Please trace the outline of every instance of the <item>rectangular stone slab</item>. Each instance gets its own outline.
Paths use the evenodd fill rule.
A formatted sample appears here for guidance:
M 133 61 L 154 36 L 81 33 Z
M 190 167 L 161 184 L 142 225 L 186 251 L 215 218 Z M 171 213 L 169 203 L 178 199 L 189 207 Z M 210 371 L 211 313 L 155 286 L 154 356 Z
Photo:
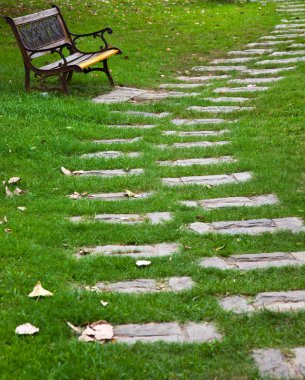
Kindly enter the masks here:
M 92 142 L 96 144 L 106 144 L 104 145 L 113 144 L 125 144 L 134 143 L 142 140 L 144 138 L 142 137 L 135 137 L 137 138 L 123 139 L 119 138 L 115 139 L 109 139 L 93 140 Z
M 102 152 L 97 152 L 85 154 L 81 155 L 81 158 L 89 159 L 92 158 L 99 158 L 110 159 L 122 157 L 132 157 L 130 158 L 139 157 L 141 154 L 138 152 L 132 152 L 112 151 L 100 151 Z
M 237 160 L 229 156 L 224 156 L 222 157 L 201 158 L 185 159 L 180 159 L 172 161 L 157 161 L 158 166 L 182 166 L 203 165 L 212 165 L 219 164 L 236 162 Z
M 179 126 L 183 125 L 187 126 L 196 125 L 217 124 L 228 122 L 230 122 L 223 119 L 218 119 L 220 118 L 214 119 L 215 118 L 211 119 L 172 119 L 171 121 L 174 125 Z
M 73 170 L 72 175 L 76 176 L 85 177 L 93 176 L 104 177 L 114 177 L 132 175 L 139 175 L 144 173 L 144 169 L 132 169 L 128 170 L 124 169 L 114 169 L 112 170 L 84 170 L 74 171 Z
M 167 112 L 157 113 L 148 112 L 140 111 L 135 111 L 129 110 L 131 111 L 112 111 L 112 113 L 123 114 L 134 116 L 151 117 L 158 118 L 162 118 L 170 116 L 171 113 Z
M 292 63 L 305 62 L 305 56 L 303 57 L 299 57 L 283 59 L 279 59 L 265 60 L 257 62 L 255 63 L 258 65 L 276 64 L 288 64 Z
M 249 180 L 252 178 L 252 174 L 249 172 L 244 172 L 242 173 L 225 174 L 215 175 L 197 176 L 193 176 L 173 178 L 163 178 L 162 180 L 163 184 L 170 186 L 195 185 L 212 186 L 228 184 L 244 182 Z
M 283 56 L 287 56 L 304 55 L 305 54 L 305 50 L 299 50 L 295 51 L 278 51 L 271 54 L 270 53 L 270 57 L 276 56 L 277 57 Z
M 155 146 L 160 149 L 175 148 L 205 148 L 210 147 L 221 146 L 226 145 L 232 143 L 229 141 L 218 141 L 214 142 L 206 141 L 198 141 L 194 142 L 177 143 L 169 144 L 160 144 Z
M 235 79 L 229 80 L 228 83 L 247 84 L 262 84 L 276 82 L 284 78 L 282 77 L 271 77 L 269 78 L 253 78 Z
M 246 102 L 252 99 L 248 98 L 242 97 L 218 97 L 216 98 L 204 98 L 204 100 L 209 101 L 213 103 L 226 103 L 224 102 L 231 103 L 241 103 Z
M 195 88 L 202 87 L 207 85 L 207 83 L 169 83 L 165 84 L 162 84 L 158 87 L 161 88 L 175 88 L 190 89 Z
M 255 92 L 260 92 L 268 90 L 268 87 L 260 86 L 254 86 L 248 85 L 250 86 L 234 88 L 232 87 L 227 87 L 217 88 L 212 91 L 215 93 L 245 93 L 250 92 L 248 93 Z
M 122 125 L 108 125 L 108 127 L 112 128 L 129 129 L 135 128 L 136 129 L 151 129 L 156 127 L 156 125 L 150 124 L 131 124 L 132 125 L 126 124 Z
M 200 267 L 208 268 L 210 267 L 224 270 L 227 269 L 232 269 L 245 271 L 249 270 L 260 269 L 264 269 L 272 267 L 297 266 L 305 265 L 305 251 L 301 252 L 280 252 L 266 253 L 248 254 L 234 255 L 227 257 L 211 257 L 203 259 L 200 263 Z
M 189 207 L 201 207 L 206 210 L 222 208 L 227 207 L 256 207 L 266 205 L 271 205 L 279 203 L 278 199 L 275 195 L 271 194 L 267 194 L 267 195 L 236 197 L 219 198 L 198 200 L 188 201 L 182 201 L 179 203 Z
M 260 58 L 257 56 L 253 57 L 253 56 L 249 57 L 244 57 L 232 58 L 216 59 L 211 62 L 211 64 L 232 64 L 236 63 L 236 64 L 240 63 L 244 63 L 252 61 Z
M 98 103 L 102 103 L 107 104 L 123 102 L 127 101 L 146 92 L 146 90 L 134 88 L 122 87 L 116 86 L 110 93 L 101 95 L 93 99 L 93 102 Z
M 239 66 L 197 66 L 192 68 L 193 71 L 203 72 L 204 71 L 208 71 L 212 72 L 219 71 L 225 72 L 234 71 L 243 71 L 248 68 L 246 67 L 248 66 L 237 65 Z
M 262 75 L 271 74 L 269 75 L 280 73 L 280 72 L 293 70 L 297 67 L 293 66 L 290 66 L 292 67 L 277 68 L 267 69 L 249 69 L 244 72 L 247 74 L 255 76 L 258 75 Z
M 199 112 L 212 113 L 229 113 L 246 111 L 250 111 L 254 110 L 254 107 L 249 107 L 231 106 L 191 106 L 187 108 L 187 110 Z
M 133 196 L 129 196 L 126 192 L 119 192 L 115 193 L 100 193 L 92 194 L 86 193 L 82 194 L 76 193 L 70 195 L 69 198 L 72 199 L 83 199 L 83 198 L 95 200 L 106 201 L 114 201 L 129 200 L 144 199 L 149 197 L 153 195 L 153 192 L 150 192 L 138 193 Z
M 179 244 L 175 243 L 158 243 L 160 244 L 144 245 L 111 245 L 91 247 L 82 248 L 76 255 L 79 259 L 80 258 L 88 256 L 116 256 L 120 257 L 125 256 L 135 258 L 148 258 L 170 256 L 170 255 L 178 253 L 181 248 Z
M 263 54 L 270 53 L 274 50 L 272 49 L 248 49 L 244 50 L 232 51 L 228 52 L 228 55 L 253 55 L 257 54 L 259 55 Z
M 168 212 L 151 212 L 153 213 L 141 214 L 99 214 L 95 215 L 93 221 L 114 224 L 136 224 L 144 222 L 149 222 L 153 224 L 163 223 L 172 220 L 172 214 Z M 85 217 L 79 216 L 74 217 L 70 217 L 70 221 L 76 223 L 91 221 Z
M 281 231 L 289 231 L 293 233 L 305 232 L 305 229 L 302 218 L 292 217 L 288 217 L 286 218 L 262 219 L 245 220 L 237 221 L 230 221 L 218 222 L 206 223 L 196 222 L 189 225 L 189 227 L 191 230 L 200 234 L 212 233 L 227 234 L 231 235 L 238 234 L 242 234 L 255 235 L 263 233 L 273 233 Z
M 204 76 L 191 76 L 193 77 L 185 76 L 180 76 L 176 78 L 179 80 L 189 82 L 201 82 L 218 79 L 223 80 L 223 79 L 227 79 L 231 77 L 230 75 L 206 75 Z
M 247 44 L 246 46 L 251 47 L 271 46 L 274 46 L 282 44 L 286 44 L 294 41 L 292 40 L 286 40 L 284 41 L 268 41 L 252 43 Z
M 274 35 L 261 37 L 260 39 L 265 40 L 273 40 L 286 39 L 290 39 L 290 40 L 295 38 L 302 37 L 303 37 L 303 35 L 295 34 L 285 34 L 275 36 Z
M 200 137 L 213 136 L 217 136 L 225 134 L 229 132 L 228 128 L 224 130 L 214 131 L 213 130 L 199 131 L 177 131 L 173 130 L 163 131 L 162 134 L 168 136 L 191 137 L 195 137 L 193 136 Z

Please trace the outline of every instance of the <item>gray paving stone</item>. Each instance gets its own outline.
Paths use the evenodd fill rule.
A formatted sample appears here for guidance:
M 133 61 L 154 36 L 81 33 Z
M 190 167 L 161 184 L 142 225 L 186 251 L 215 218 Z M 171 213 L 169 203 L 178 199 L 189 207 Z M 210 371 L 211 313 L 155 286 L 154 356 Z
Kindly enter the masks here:
M 248 98 L 242 97 L 218 97 L 216 98 L 204 98 L 204 100 L 209 101 L 213 103 L 241 103 L 246 102 L 252 99 Z
M 195 284 L 190 277 L 173 277 L 171 278 L 165 279 L 158 281 L 154 279 L 141 279 L 122 281 L 115 283 L 109 283 L 99 282 L 93 286 L 86 286 L 86 289 L 91 291 L 108 292 L 131 293 L 139 294 L 144 293 L 151 293 L 166 292 L 170 291 L 179 292 L 188 290 L 192 288 Z
M 246 297 L 236 296 L 229 296 L 220 300 L 219 303 L 220 307 L 226 311 L 230 311 L 236 313 L 234 314 L 239 314 L 248 313 L 254 310 L 253 309 L 252 307 L 248 302 Z
M 217 330 L 214 324 L 210 323 L 194 323 L 178 324 L 176 321 L 171 323 L 159 323 L 137 324 L 132 324 L 116 326 L 114 328 L 114 337 L 118 343 L 119 342 L 131 344 L 136 342 L 151 343 L 158 341 L 162 341 L 170 343 L 198 343 L 218 341 L 222 340 L 222 336 Z
M 91 176 L 106 177 L 114 177 L 132 175 L 139 175 L 144 173 L 144 169 L 128 169 L 130 170 L 124 169 L 115 169 L 111 170 L 85 170 L 73 171 L 71 175 L 74 176 L 87 177 Z
M 305 56 L 303 57 L 299 57 L 283 59 L 278 59 L 266 60 L 255 63 L 261 65 L 272 64 L 288 64 L 292 63 L 305 62 Z
M 286 252 L 288 253 L 281 252 L 265 253 L 251 254 L 233 255 L 226 258 L 212 257 L 204 259 L 200 262 L 200 266 L 207 268 L 207 267 L 211 267 L 221 269 L 233 269 L 245 271 L 249 270 L 258 269 L 264 269 L 272 267 L 297 266 L 305 265 L 305 251 L 301 252 Z
M 305 47 L 305 43 L 294 43 L 288 46 L 290 48 L 294 48 Z
M 190 89 L 195 88 L 202 87 L 207 85 L 207 83 L 170 83 L 166 84 L 162 84 L 158 87 L 161 88 L 175 88 Z
M 213 113 L 230 113 L 235 112 L 250 111 L 254 110 L 254 107 L 249 107 L 231 106 L 191 106 L 187 108 L 187 110 L 200 112 Z
M 128 196 L 127 192 L 107 193 L 98 193 L 94 194 L 84 193 L 79 193 L 75 192 L 69 196 L 70 198 L 75 200 L 78 199 L 84 199 L 82 198 L 88 199 L 104 201 L 114 201 L 129 200 L 144 199 L 149 197 L 153 195 L 155 193 L 151 192 L 138 193 L 133 196 Z
M 225 122 L 229 123 L 230 122 L 224 119 L 214 118 L 210 118 L 208 119 L 172 119 L 171 121 L 174 125 L 179 126 L 183 125 L 184 126 L 198 125 L 215 124 L 225 123 Z
M 271 83 L 276 82 L 284 78 L 282 77 L 272 77 L 268 78 L 253 78 L 235 79 L 229 80 L 228 83 L 247 84 L 260 84 Z
M 292 217 L 288 217 L 286 218 L 262 219 L 245 220 L 237 221 L 225 221 L 208 223 L 196 222 L 189 225 L 190 229 L 200 234 L 212 233 L 227 234 L 231 235 L 238 234 L 242 234 L 255 235 L 263 233 L 275 233 L 281 231 L 288 231 L 294 233 L 305 232 L 305 229 L 302 218 Z
M 165 99 L 173 97 L 173 98 L 186 97 L 191 97 L 200 95 L 200 93 L 193 92 L 193 93 L 178 92 L 176 91 L 165 92 L 147 91 L 146 93 L 142 94 L 134 99 L 136 101 L 156 101 Z
M 254 56 L 249 57 L 246 57 L 230 58 L 216 59 L 211 62 L 211 64 L 232 64 L 236 63 L 237 64 L 244 63 L 252 61 L 256 59 L 259 59 L 259 56 Z
M 81 158 L 87 158 L 85 159 L 96 158 L 104 158 L 109 159 L 113 158 L 126 157 L 130 157 L 134 158 L 135 157 L 139 157 L 141 154 L 138 152 L 131 152 L 113 151 L 100 151 L 102 152 L 97 152 L 85 154 L 81 155 Z
M 267 376 L 274 379 L 303 379 L 305 375 L 305 368 L 304 364 L 305 360 L 305 347 L 298 347 L 286 350 L 283 352 L 278 349 L 260 349 L 254 350 L 252 356 L 260 372 L 261 376 Z
M 276 30 L 271 32 L 271 34 L 276 35 L 281 35 L 286 33 L 290 33 L 303 34 L 305 31 L 304 29 L 298 28 L 288 28 L 290 29 L 282 30 Z
M 287 34 L 289 33 L 275 36 L 274 35 L 261 37 L 260 39 L 265 40 L 274 40 L 285 39 L 290 40 L 299 37 L 303 35 L 295 34 Z
M 284 71 L 290 71 L 295 69 L 296 68 L 295 66 L 291 66 L 291 67 L 278 68 L 264 69 L 249 69 L 244 72 L 247 74 L 256 76 L 257 75 L 276 74 L 280 73 Z
M 152 212 L 154 213 L 140 214 L 95 214 L 93 221 L 114 224 L 136 224 L 144 222 L 149 222 L 153 224 L 163 223 L 172 220 L 172 214 L 168 212 Z M 70 220 L 71 222 L 76 223 L 90 221 L 87 217 L 77 216 L 75 217 L 71 217 Z
M 214 186 L 218 185 L 236 183 L 244 182 L 249 180 L 253 177 L 250 172 L 246 172 L 242 173 L 224 174 L 217 175 L 195 176 L 190 176 L 174 178 L 163 178 L 162 181 L 165 185 L 171 186 L 192 185 Z
M 81 249 L 77 254 L 77 258 L 81 258 L 87 256 L 116 256 L 120 257 L 125 256 L 135 258 L 146 258 L 163 257 L 178 253 L 181 248 L 179 244 L 175 243 L 158 243 L 160 244 L 144 245 L 111 245 L 91 247 L 85 247 Z
M 229 156 L 222 156 L 224 157 L 206 158 L 202 158 L 184 159 L 180 159 L 172 161 L 157 161 L 158 166 L 173 166 L 171 167 L 178 166 L 182 166 L 203 165 L 212 165 L 219 164 L 236 162 L 237 160 Z
M 263 54 L 270 53 L 274 50 L 272 49 L 248 49 L 244 50 L 232 51 L 228 52 L 228 55 L 253 55 L 257 54 L 259 55 Z
M 275 26 L 275 29 L 285 29 L 296 28 L 300 28 L 305 27 L 305 24 L 303 23 L 293 23 L 287 24 L 289 23 L 285 23 L 283 24 L 279 24 Z
M 212 91 L 215 93 L 243 93 L 260 92 L 268 90 L 268 87 L 251 85 L 249 85 L 245 87 L 239 87 L 235 88 L 233 87 L 227 87 L 217 88 Z
M 112 111 L 112 113 L 123 114 L 135 116 L 150 117 L 158 118 L 162 118 L 170 116 L 171 113 L 167 112 L 157 113 L 148 112 L 136 111 L 129 110 L 131 111 L 123 111 L 125 112 L 117 111 Z
M 232 143 L 229 141 L 217 141 L 213 142 L 207 141 L 198 141 L 194 142 L 185 142 L 181 143 L 163 144 L 159 144 L 155 146 L 160 149 L 177 148 L 200 148 L 213 147 L 226 145 Z
M 215 131 L 212 130 L 198 131 L 177 131 L 173 130 L 163 131 L 162 134 L 168 136 L 190 137 L 197 136 L 197 137 L 214 136 L 219 136 L 227 133 L 230 131 L 227 129 L 223 130 Z
M 156 125 L 150 124 L 125 124 L 123 125 L 109 125 L 107 126 L 113 128 L 128 129 L 151 129 L 156 127 Z
M 271 205 L 279 203 L 278 198 L 272 194 L 264 195 L 245 197 L 234 197 L 220 198 L 206 199 L 195 201 L 181 201 L 180 203 L 186 206 L 191 207 L 201 207 L 207 210 L 228 207 L 256 207 L 266 205 Z
M 142 140 L 144 138 L 142 137 L 137 137 L 135 138 L 130 138 L 124 139 L 126 138 L 120 139 L 122 138 L 112 139 L 108 139 L 94 140 L 91 142 L 98 144 L 106 144 L 104 145 L 113 144 L 126 144 L 138 142 Z
M 237 66 L 197 66 L 192 68 L 193 71 L 201 72 L 206 71 L 212 72 L 219 71 L 223 72 L 236 71 L 243 71 L 248 68 L 246 67 L 248 66 L 239 65 Z
M 189 82 L 199 82 L 219 79 L 224 80 L 222 79 L 227 79 L 231 77 L 230 75 L 207 75 L 205 76 L 191 76 L 193 77 L 185 76 L 180 76 L 176 78 L 179 80 Z
M 260 42 L 250 43 L 245 46 L 250 47 L 259 47 L 270 46 L 274 46 L 282 44 L 285 44 L 293 42 L 293 40 L 285 40 L 283 41 L 268 41 Z
M 303 55 L 305 54 L 305 50 L 299 50 L 295 51 L 278 51 L 271 54 L 269 55 L 273 57 L 274 56 L 278 57 L 285 56 L 290 56 Z

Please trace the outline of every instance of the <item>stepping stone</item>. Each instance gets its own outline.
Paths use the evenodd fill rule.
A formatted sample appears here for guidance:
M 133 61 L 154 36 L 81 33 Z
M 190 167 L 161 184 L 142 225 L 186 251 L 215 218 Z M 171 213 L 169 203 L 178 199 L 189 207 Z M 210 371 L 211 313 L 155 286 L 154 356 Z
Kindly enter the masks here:
M 184 126 L 201 125 L 212 124 L 216 124 L 225 123 L 225 122 L 229 123 L 231 122 L 224 119 L 172 119 L 171 121 L 174 125 L 179 126 L 183 125 Z
M 175 91 L 167 92 L 162 92 L 150 91 L 139 96 L 134 99 L 136 101 L 157 101 L 173 97 L 173 98 L 186 97 L 191 97 L 200 95 L 200 93 L 196 92 L 191 93 L 179 92 Z
M 177 77 L 178 80 L 190 82 L 197 82 L 213 80 L 218 79 L 227 79 L 232 76 L 228 75 L 211 75 L 209 76 L 199 76 L 195 77 L 181 76 Z
M 207 84 L 201 83 L 181 83 L 177 84 L 173 83 L 168 83 L 170 84 L 162 84 L 158 87 L 161 88 L 181 88 L 185 89 L 196 88 L 204 86 L 208 85 Z
M 159 243 L 161 244 L 143 245 L 111 245 L 91 247 L 86 247 L 81 249 L 77 254 L 77 258 L 81 258 L 89 255 L 92 256 L 125 256 L 135 258 L 145 258 L 160 257 L 169 256 L 178 253 L 180 248 L 181 248 L 179 244 L 175 243 Z
M 283 39 L 292 39 L 301 37 L 304 35 L 295 34 L 296 33 L 292 34 L 284 34 L 273 36 L 275 35 L 261 37 L 260 39 L 272 40 Z
M 293 42 L 293 40 L 287 40 L 283 41 L 267 41 L 261 42 L 251 43 L 245 46 L 250 47 L 257 47 L 270 46 L 274 46 L 282 44 L 285 44 Z
M 204 98 L 204 100 L 209 101 L 215 103 L 221 103 L 225 102 L 232 103 L 242 103 L 250 100 L 250 98 L 240 97 L 219 97 L 215 98 Z
M 238 88 L 231 87 L 227 87 L 217 88 L 212 91 L 215 93 L 235 93 L 260 92 L 268 90 L 268 87 L 262 86 L 249 85 L 245 87 L 236 87 Z
M 204 71 L 208 71 L 212 72 L 217 71 L 227 72 L 232 71 L 243 71 L 248 68 L 245 66 L 240 65 L 238 66 L 197 66 L 192 68 L 193 71 L 197 71 L 199 72 Z
M 114 224 L 120 223 L 121 224 L 136 224 L 144 222 L 149 222 L 153 224 L 163 223 L 172 220 L 172 214 L 168 212 L 154 212 L 140 215 L 142 214 L 99 214 L 95 215 L 93 221 Z M 71 217 L 70 220 L 71 222 L 76 223 L 90 221 L 87 217 L 77 216 L 75 217 Z
M 144 124 L 140 124 L 132 125 L 127 124 L 123 125 L 109 125 L 107 126 L 113 128 L 130 129 L 134 129 L 132 128 L 141 129 L 151 129 L 156 127 L 156 125 L 149 124 L 143 125 Z
M 219 136 L 227 133 L 230 131 L 227 129 L 224 130 L 216 131 L 209 130 L 205 131 L 178 131 L 172 130 L 164 131 L 163 130 L 162 135 L 171 136 L 188 137 L 192 137 L 194 136 L 198 137 L 215 136 Z
M 91 291 L 104 292 L 133 293 L 131 294 L 154 293 L 171 291 L 175 292 L 179 292 L 191 289 L 195 284 L 190 277 L 171 277 L 173 278 L 165 279 L 158 281 L 154 279 L 141 279 L 122 281 L 115 283 L 106 283 L 100 282 L 93 286 L 87 286 L 86 289 Z
M 271 54 L 269 55 L 272 56 L 286 56 L 303 55 L 305 54 L 305 50 L 299 50 L 297 51 L 278 51 Z
M 245 49 L 247 50 L 231 51 L 227 54 L 230 55 L 248 55 L 263 54 L 270 53 L 274 50 L 272 49 Z
M 305 47 L 305 43 L 294 43 L 290 45 L 287 47 L 292 48 Z
M 131 175 L 139 175 L 144 173 L 144 169 L 114 169 L 112 170 L 83 170 L 75 171 L 71 172 L 70 176 L 86 177 L 90 176 L 105 177 L 115 177 Z
M 228 81 L 228 83 L 247 84 L 260 84 L 271 83 L 276 82 L 282 79 L 284 79 L 283 77 L 279 77 L 275 78 L 273 77 L 269 77 L 271 78 L 253 78 L 237 79 L 233 79 Z
M 148 112 L 136 111 L 123 111 L 125 112 L 117 111 L 112 111 L 112 113 L 124 114 L 129 115 L 136 116 L 149 117 L 162 118 L 170 116 L 171 113 L 167 112 L 157 113 Z
M 128 195 L 127 192 L 107 193 L 98 193 L 94 194 L 82 193 L 74 192 L 73 194 L 69 195 L 69 198 L 75 200 L 80 199 L 84 199 L 82 198 L 88 199 L 104 201 L 111 201 L 130 200 L 141 199 L 145 199 L 153 195 L 153 192 L 147 192 L 134 194 L 133 196 Z
M 290 29 L 291 27 L 294 28 L 305 27 L 305 24 L 299 23 L 289 24 L 285 23 L 287 24 L 280 24 L 275 26 L 275 29 Z
M 195 185 L 212 186 L 227 184 L 239 183 L 248 181 L 248 180 L 252 179 L 252 174 L 249 172 L 241 172 L 243 173 L 223 174 L 216 175 L 196 176 L 190 176 L 174 178 L 163 178 L 162 180 L 163 184 L 170 186 Z
M 254 57 L 244 57 L 232 58 L 220 59 L 216 59 L 211 62 L 211 64 L 225 64 L 244 63 L 252 61 L 256 59 L 258 59 L 260 58 L 256 56 Z
M 251 75 L 259 75 L 272 74 L 276 74 L 280 73 L 284 71 L 288 71 L 293 70 L 297 67 L 294 66 L 290 66 L 292 67 L 279 68 L 265 69 L 251 69 L 245 70 L 245 73 Z
M 229 141 L 218 141 L 214 142 L 206 141 L 198 141 L 196 142 L 187 142 L 181 143 L 163 144 L 159 144 L 155 146 L 160 149 L 177 148 L 198 148 L 198 147 L 202 148 L 220 146 L 232 143 Z
M 292 33 L 301 34 L 305 32 L 305 30 L 304 29 L 296 28 L 288 28 L 290 29 L 280 30 L 276 30 L 271 32 L 272 34 L 279 35 L 286 34 L 288 31 L 288 33 Z
M 226 311 L 231 311 L 237 314 L 254 312 L 256 311 L 267 310 L 275 312 L 287 312 L 303 310 L 305 309 L 305 290 L 296 290 L 294 291 L 270 292 L 259 293 L 253 300 L 249 297 L 241 296 L 231 296 L 223 298 L 219 301 L 219 305 Z
M 195 201 L 197 200 L 191 201 L 181 201 L 180 204 L 190 207 L 200 207 L 206 210 L 222 208 L 229 207 L 254 207 L 266 205 L 271 205 L 279 203 L 278 198 L 272 194 L 264 195 L 245 197 L 232 197 L 222 198 L 206 199 Z
M 97 152 L 85 154 L 81 155 L 81 158 L 87 158 L 85 159 L 96 158 L 104 158 L 109 159 L 113 158 L 126 157 L 130 157 L 134 158 L 135 157 L 139 157 L 141 154 L 138 152 L 131 152 L 113 151 L 104 151 L 100 152 Z
M 135 138 L 119 139 L 121 138 L 114 139 L 110 139 L 94 140 L 91 142 L 98 144 L 119 144 L 132 143 L 140 141 L 144 138 L 142 137 L 137 137 Z
M 203 165 L 213 165 L 217 164 L 228 163 L 236 162 L 238 161 L 229 156 L 222 156 L 224 157 L 212 158 L 202 158 L 184 159 L 180 159 L 172 161 L 157 161 L 158 166 L 169 166 L 173 167 L 178 166 L 182 166 Z M 179 202 L 182 203 L 184 202 Z
M 217 330 L 214 324 L 210 323 L 195 323 L 191 322 L 184 324 L 180 324 L 176 322 L 168 323 L 158 323 L 136 324 L 119 325 L 114 327 L 114 339 L 119 343 L 123 343 L 132 344 L 137 342 L 150 343 L 161 341 L 168 343 L 207 343 L 222 340 L 222 336 Z
M 206 268 L 210 268 L 210 267 L 224 270 L 227 269 L 231 269 L 244 271 L 258 269 L 265 269 L 273 267 L 298 266 L 305 265 L 305 251 L 301 252 L 289 252 L 285 253 L 283 252 L 265 253 L 251 254 L 233 255 L 226 258 L 224 257 L 212 257 L 204 259 L 200 262 L 200 266 Z
M 266 60 L 258 62 L 256 62 L 257 65 L 274 64 L 285 64 L 301 62 L 305 62 L 305 55 L 304 57 L 300 57 L 284 59 L 280 59 Z
M 228 113 L 246 111 L 250 111 L 254 110 L 254 107 L 250 107 L 230 106 L 204 106 L 206 107 L 200 106 L 190 106 L 192 107 L 188 107 L 187 110 L 200 112 L 215 113 Z
M 305 375 L 305 369 L 304 365 L 305 357 L 305 347 L 295 347 L 297 348 L 287 349 L 283 352 L 278 349 L 258 349 L 254 350 L 252 356 L 259 370 L 260 376 L 276 379 L 303 379 Z
M 242 234 L 255 235 L 263 233 L 273 233 L 283 231 L 289 231 L 293 233 L 305 232 L 305 229 L 302 218 L 292 217 L 288 217 L 286 218 L 262 219 L 245 220 L 237 221 L 224 221 L 208 223 L 196 222 L 189 225 L 190 229 L 200 234 L 213 233 L 226 234 L 231 235 L 238 234 Z

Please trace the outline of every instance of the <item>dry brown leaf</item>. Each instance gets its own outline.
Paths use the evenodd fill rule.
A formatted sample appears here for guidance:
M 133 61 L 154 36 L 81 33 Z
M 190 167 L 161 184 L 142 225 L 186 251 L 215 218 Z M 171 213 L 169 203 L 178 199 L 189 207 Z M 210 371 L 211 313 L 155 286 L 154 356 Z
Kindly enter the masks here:
M 6 216 L 5 215 L 1 221 L 0 219 L 0 225 L 5 224 L 9 221 L 8 220 Z
M 40 281 L 38 281 L 32 292 L 27 296 L 33 298 L 35 297 L 38 297 L 53 296 L 53 293 L 43 288 Z
M 32 335 L 39 332 L 39 328 L 38 328 L 34 326 L 29 323 L 25 323 L 25 324 L 17 326 L 16 330 L 15 328 L 15 333 L 19 335 Z
M 100 342 L 104 342 L 112 339 L 114 335 L 113 326 L 107 322 L 105 321 L 97 321 L 87 326 L 83 331 L 79 338 L 79 341 L 88 342 L 96 341 Z
M 13 231 L 11 229 L 7 228 L 3 231 L 6 233 L 9 234 Z
M 128 197 L 136 197 L 137 195 L 131 191 L 127 189 L 125 189 L 125 192 Z
M 9 198 L 13 197 L 14 194 L 12 193 L 10 189 L 6 186 L 5 185 L 5 189 L 6 197 Z
M 151 261 L 145 260 L 138 260 L 136 263 L 137 266 L 140 267 L 145 266 L 149 266 L 151 263 Z
M 68 321 L 66 321 L 67 324 L 75 333 L 80 334 L 82 333 L 82 330 L 78 327 L 74 326 L 73 324 Z
M 20 206 L 19 207 L 18 205 L 17 210 L 24 212 L 26 209 L 26 207 Z
M 60 169 L 63 174 L 67 176 L 72 176 L 72 172 L 69 170 L 63 167 L 60 168 Z
M 27 193 L 26 192 L 26 191 L 21 189 L 17 187 L 16 188 L 13 193 L 15 195 L 19 195 Z
M 12 177 L 8 180 L 8 184 L 10 184 L 10 185 L 18 183 L 21 179 L 20 177 Z

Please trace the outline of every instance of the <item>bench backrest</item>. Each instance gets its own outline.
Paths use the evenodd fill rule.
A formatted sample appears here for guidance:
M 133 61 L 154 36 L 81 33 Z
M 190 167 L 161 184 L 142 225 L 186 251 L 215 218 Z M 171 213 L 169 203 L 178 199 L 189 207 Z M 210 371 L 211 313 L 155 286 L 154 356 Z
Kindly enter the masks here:
M 71 43 L 71 39 L 68 30 L 64 21 L 58 8 L 55 7 L 50 9 L 33 14 L 12 19 L 8 17 L 6 18 L 8 22 L 11 25 L 20 47 L 26 50 L 36 50 L 59 46 L 65 43 Z

